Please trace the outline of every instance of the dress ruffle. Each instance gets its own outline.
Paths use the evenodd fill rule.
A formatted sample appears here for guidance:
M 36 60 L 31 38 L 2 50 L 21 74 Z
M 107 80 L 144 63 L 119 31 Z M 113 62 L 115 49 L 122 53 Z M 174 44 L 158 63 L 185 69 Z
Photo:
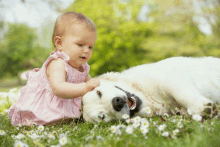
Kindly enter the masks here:
M 30 125 L 34 123 L 38 125 L 43 125 L 52 124 L 63 120 L 72 118 L 76 118 L 80 116 L 81 103 L 81 99 L 80 97 L 72 99 L 65 99 L 58 97 L 52 92 L 49 79 L 46 76 L 46 69 L 49 62 L 54 59 L 61 58 L 65 61 L 65 67 L 67 74 L 67 82 L 76 83 L 81 83 L 85 81 L 85 78 L 89 71 L 89 66 L 87 63 L 83 65 L 84 72 L 80 72 L 73 68 L 68 64 L 69 57 L 62 52 L 54 51 L 50 55 L 43 65 L 41 69 L 36 68 L 26 74 L 28 81 L 26 85 L 21 90 L 21 95 L 18 101 L 14 104 L 13 104 L 9 110 L 8 117 L 10 118 L 13 125 L 19 125 L 23 124 L 26 125 Z

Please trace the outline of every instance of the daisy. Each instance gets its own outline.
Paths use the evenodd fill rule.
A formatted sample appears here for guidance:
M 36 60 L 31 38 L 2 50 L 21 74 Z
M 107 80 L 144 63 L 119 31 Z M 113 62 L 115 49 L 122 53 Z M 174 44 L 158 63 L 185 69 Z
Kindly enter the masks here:
M 150 107 L 146 107 L 145 110 L 147 114 L 151 114 L 151 110 Z
M 53 146 L 49 146 L 52 147 L 62 147 L 59 145 L 51 145 Z
M 175 129 L 173 132 L 173 135 L 176 135 L 179 131 L 179 129 Z
M 147 135 L 145 134 L 149 132 L 149 130 L 147 128 L 143 127 L 141 127 L 140 130 L 142 134 Z
M 60 135 L 59 133 L 59 138 L 66 137 L 67 137 L 66 134 L 62 133 Z
M 26 121 L 29 126 L 31 124 L 31 120 L 27 119 Z
M 0 130 L 0 136 L 4 136 L 6 134 L 4 130 Z
M 67 142 L 67 138 L 68 137 L 64 136 L 60 138 L 59 141 L 60 145 L 65 145 Z
M 148 121 L 145 121 L 141 123 L 141 126 L 144 127 L 148 128 L 150 124 Z
M 48 136 L 49 139 L 51 139 L 55 140 L 55 135 L 52 133 L 51 132 Z
M 133 125 L 134 128 L 136 128 L 140 126 L 140 122 L 134 122 Z
M 133 132 L 133 127 L 131 126 L 127 126 L 126 131 L 127 134 L 132 134 Z
M 163 132 L 161 135 L 165 137 L 168 137 L 169 136 L 169 132 L 165 131 L 167 132 Z
M 38 126 L 38 129 L 40 132 L 44 130 L 44 126 L 43 125 L 39 125 L 41 126 Z
M 28 145 L 18 140 L 17 140 L 14 145 L 14 147 L 28 147 Z
M 166 113 L 162 114 L 166 117 L 168 117 L 170 116 Z
M 101 137 L 100 135 L 96 137 L 98 141 L 99 140 L 103 140 L 102 135 Z
M 117 129 L 118 128 L 114 125 L 112 125 L 110 129 L 112 133 L 116 133 Z
M 159 126 L 158 125 L 158 130 L 161 131 L 165 129 L 166 128 L 166 124 L 164 124 Z
M 40 136 L 35 133 L 34 133 L 29 136 L 29 137 L 33 139 L 33 140 L 37 138 L 40 138 L 38 137 Z
M 131 121 L 130 119 L 126 119 L 126 123 L 128 124 L 132 122 Z
M 16 137 L 16 139 L 20 140 L 20 139 L 24 137 L 24 135 L 19 133 Z
M 133 119 L 135 124 L 135 122 L 139 122 L 138 123 L 141 121 L 141 117 L 139 116 L 137 116 Z
M 124 125 L 119 125 L 118 124 L 117 129 L 126 128 L 126 126 Z
M 192 113 L 190 109 L 187 109 L 188 114 L 191 115 L 192 115 Z
M 123 114 L 122 117 L 124 119 L 128 119 L 129 117 L 129 115 L 125 114 Z
M 197 121 L 201 121 L 202 120 L 202 116 L 198 114 L 194 114 L 193 116 L 192 114 L 192 119 Z
M 178 122 L 177 125 L 178 128 L 182 128 L 183 126 L 181 122 Z

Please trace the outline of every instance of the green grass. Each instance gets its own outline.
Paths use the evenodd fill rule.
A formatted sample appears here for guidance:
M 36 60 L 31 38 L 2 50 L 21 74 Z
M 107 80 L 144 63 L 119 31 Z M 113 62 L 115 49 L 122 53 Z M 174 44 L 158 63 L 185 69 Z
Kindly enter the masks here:
M 178 129 L 180 132 L 173 138 L 171 138 L 172 131 L 177 128 L 176 123 L 172 122 L 173 119 L 180 120 L 180 116 L 165 117 L 165 122 L 158 117 L 154 117 L 150 123 L 149 130 L 146 136 L 148 137 L 146 140 L 145 136 L 140 132 L 139 128 L 135 130 L 132 134 L 128 134 L 122 129 L 121 135 L 113 134 L 110 129 L 111 125 L 117 125 L 121 124 L 128 125 L 124 122 L 106 123 L 102 122 L 96 126 L 96 125 L 89 123 L 80 123 L 76 124 L 75 122 L 66 123 L 62 123 L 57 125 L 51 126 L 46 126 L 42 132 L 36 131 L 39 129 L 34 125 L 30 127 L 26 126 L 20 127 L 20 128 L 12 126 L 10 121 L 6 115 L 1 115 L 0 118 L 1 122 L 0 129 L 6 131 L 6 133 L 4 136 L 0 136 L 0 146 L 13 146 L 16 139 L 11 138 L 14 135 L 18 135 L 19 133 L 26 134 L 26 131 L 33 131 L 37 134 L 49 134 L 53 132 L 55 139 L 42 138 L 40 139 L 32 139 L 26 135 L 20 140 L 25 143 L 26 143 L 30 146 L 49 146 L 59 144 L 59 134 L 68 132 L 67 135 L 68 141 L 65 147 L 80 146 L 115 146 L 122 147 L 120 146 L 133 147 L 139 146 L 166 147 L 202 147 L 200 146 L 209 147 L 216 147 L 220 145 L 220 124 L 218 119 L 214 119 L 205 121 L 201 123 L 190 119 L 191 118 L 183 118 L 182 123 L 183 127 Z M 158 129 L 157 125 L 161 124 L 166 124 L 167 126 L 164 131 L 167 131 L 171 134 L 167 137 L 161 136 L 161 132 Z M 92 131 L 94 132 L 94 136 L 87 140 L 87 138 L 92 135 Z M 101 136 L 103 139 L 97 139 L 97 136 Z M 154 126 L 153 122 L 158 123 Z M 200 126 L 203 125 L 203 127 Z
M 0 104 L 0 134 L 1 130 L 6 131 L 5 135 L 0 135 L 0 147 L 7 147 L 14 146 L 16 140 L 19 139 L 15 137 L 19 134 L 24 134 L 24 137 L 19 140 L 31 147 L 45 147 L 59 144 L 59 135 L 63 133 L 67 134 L 68 142 L 63 146 L 67 147 L 80 146 L 88 146 L 119 147 L 123 146 L 128 147 L 135 147 L 140 146 L 147 147 L 216 147 L 220 146 L 220 120 L 216 118 L 212 119 L 205 120 L 201 122 L 197 122 L 189 117 L 177 116 L 162 117 L 157 117 L 147 118 L 150 123 L 149 127 L 149 131 L 145 137 L 140 131 L 140 127 L 134 130 L 132 134 L 128 134 L 125 129 L 121 129 L 121 135 L 112 132 L 110 128 L 113 125 L 117 126 L 122 124 L 126 126 L 132 125 L 121 121 L 108 123 L 103 122 L 99 124 L 95 125 L 90 123 L 83 123 L 81 122 L 77 123 L 73 122 L 65 123 L 63 122 L 59 124 L 51 126 L 45 126 L 43 131 L 38 131 L 38 126 L 34 125 L 30 126 L 24 126 L 20 127 L 11 125 L 11 120 L 7 118 L 7 115 L 4 110 L 9 108 L 11 104 L 6 99 L 0 98 L 0 101 L 5 100 L 5 104 Z M 166 123 L 166 128 L 162 131 L 158 131 L 158 126 Z M 29 130 L 29 133 L 41 136 L 33 140 L 27 133 Z M 173 130 L 179 129 L 179 133 L 177 133 L 173 138 Z M 166 137 L 161 134 L 166 131 L 169 132 L 169 136 Z M 50 140 L 48 134 L 53 134 L 55 138 Z M 180 122 L 183 126 L 180 128 L 178 128 L 177 123 Z

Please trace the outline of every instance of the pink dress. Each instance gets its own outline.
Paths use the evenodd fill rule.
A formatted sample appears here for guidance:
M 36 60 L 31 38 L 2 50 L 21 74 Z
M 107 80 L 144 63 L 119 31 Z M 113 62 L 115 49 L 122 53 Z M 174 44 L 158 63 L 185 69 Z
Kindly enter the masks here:
M 90 67 L 87 63 L 83 64 L 84 71 L 80 72 L 68 64 L 69 57 L 62 52 L 54 51 L 50 55 L 43 65 L 41 69 L 36 68 L 26 74 L 28 80 L 26 85 L 21 90 L 21 95 L 18 101 L 10 107 L 8 115 L 9 119 L 10 118 L 13 125 L 30 125 L 34 123 L 38 125 L 44 125 L 51 124 L 67 119 L 73 118 L 77 118 L 80 116 L 81 102 L 81 97 L 76 98 L 72 99 L 64 99 L 56 96 L 52 91 L 50 86 L 50 82 L 46 75 L 46 69 L 49 62 L 54 59 L 61 58 L 65 61 L 65 69 L 67 74 L 66 81 L 72 83 L 80 83 L 84 82 L 87 75 Z

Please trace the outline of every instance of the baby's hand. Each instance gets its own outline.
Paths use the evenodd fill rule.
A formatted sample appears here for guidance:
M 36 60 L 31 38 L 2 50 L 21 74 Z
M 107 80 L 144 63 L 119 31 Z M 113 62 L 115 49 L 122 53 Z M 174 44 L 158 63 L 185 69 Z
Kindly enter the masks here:
M 91 91 L 95 88 L 99 86 L 99 80 L 95 79 L 90 79 L 90 80 L 86 82 L 86 90 L 87 92 Z

